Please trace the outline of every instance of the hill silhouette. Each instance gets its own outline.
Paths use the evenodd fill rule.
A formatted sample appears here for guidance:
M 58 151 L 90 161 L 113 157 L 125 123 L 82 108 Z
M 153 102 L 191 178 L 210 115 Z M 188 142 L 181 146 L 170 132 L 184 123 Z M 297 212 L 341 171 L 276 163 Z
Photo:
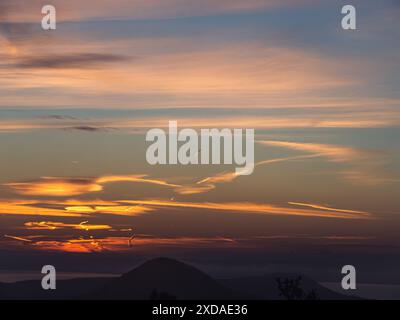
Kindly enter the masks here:
M 243 295 L 238 294 L 224 286 L 217 281 L 201 271 L 184 263 L 168 258 L 158 258 L 146 262 L 135 269 L 108 283 L 102 288 L 93 293 L 90 298 L 101 299 L 135 299 L 143 300 L 151 298 L 156 293 L 178 299 L 236 299 L 243 298 Z

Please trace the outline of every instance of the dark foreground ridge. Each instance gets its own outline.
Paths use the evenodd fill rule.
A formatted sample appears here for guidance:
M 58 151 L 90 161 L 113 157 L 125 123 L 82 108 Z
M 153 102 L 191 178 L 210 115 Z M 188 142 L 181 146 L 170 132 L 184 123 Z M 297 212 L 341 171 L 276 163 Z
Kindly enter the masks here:
M 0 300 L 16 299 L 47 300 L 89 300 L 194 300 L 280 300 L 285 299 L 278 287 L 277 278 L 284 279 L 294 279 L 299 276 L 295 274 L 270 274 L 262 276 L 219 280 L 213 278 L 198 269 L 187 264 L 168 258 L 157 258 L 146 262 L 129 272 L 115 278 L 83 278 L 57 281 L 57 289 L 45 291 L 41 287 L 41 281 L 37 280 L 16 282 L 17 283 L 0 283 Z M 342 300 L 355 299 L 355 297 L 340 294 L 323 287 L 313 280 L 306 277 L 301 277 L 302 288 L 303 292 L 314 292 L 317 299 L 324 300 Z

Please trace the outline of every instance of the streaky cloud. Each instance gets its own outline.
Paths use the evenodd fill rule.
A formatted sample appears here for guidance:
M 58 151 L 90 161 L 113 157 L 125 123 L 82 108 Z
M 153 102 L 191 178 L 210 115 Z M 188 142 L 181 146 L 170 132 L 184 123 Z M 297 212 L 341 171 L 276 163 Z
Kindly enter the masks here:
M 336 212 L 350 213 L 359 214 L 367 214 L 367 212 L 363 211 L 352 210 L 346 209 L 342 209 L 334 208 L 322 205 L 309 203 L 292 202 L 288 202 L 289 204 L 297 206 L 301 206 L 324 210 Z
M 39 221 L 41 222 L 27 222 L 23 225 L 27 228 L 25 229 L 34 230 L 50 230 L 69 229 L 86 230 L 84 231 L 95 230 L 107 230 L 112 229 L 112 227 L 108 225 L 93 224 L 89 224 L 88 221 L 84 221 L 78 224 L 74 224 L 61 222 L 43 221 Z
M 348 219 L 372 219 L 372 214 L 365 212 L 344 212 L 328 210 L 324 210 L 323 208 L 315 209 L 300 209 L 261 203 L 239 202 L 216 203 L 210 202 L 182 202 L 167 200 L 159 200 L 121 200 L 120 203 L 135 204 L 156 207 L 168 207 L 181 208 L 204 209 L 227 212 L 237 212 L 251 214 L 280 215 L 327 218 Z

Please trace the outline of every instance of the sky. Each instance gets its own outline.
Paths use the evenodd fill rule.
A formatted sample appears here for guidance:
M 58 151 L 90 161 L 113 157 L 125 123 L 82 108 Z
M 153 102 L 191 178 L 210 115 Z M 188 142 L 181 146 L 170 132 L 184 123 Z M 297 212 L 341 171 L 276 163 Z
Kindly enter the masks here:
M 287 0 L 177 0 L 51 1 L 57 11 L 57 30 L 43 31 L 40 26 L 42 1 L 0 0 L 0 7 L 0 239 L 0 267 L 2 271 L 34 271 L 51 262 L 64 272 L 121 273 L 152 256 L 172 256 L 199 265 L 220 274 L 278 271 L 304 272 L 321 281 L 338 280 L 342 265 L 353 263 L 365 283 L 400 284 L 398 250 L 400 163 L 399 140 L 400 108 L 399 31 L 400 5 L 396 0 L 368 1 L 351 0 L 357 11 L 357 30 L 342 30 L 341 25 L 343 1 Z M 152 128 L 167 128 L 169 120 L 177 120 L 179 128 L 255 128 L 255 172 L 249 176 L 236 176 L 233 165 L 150 166 L 146 161 L 146 131 Z

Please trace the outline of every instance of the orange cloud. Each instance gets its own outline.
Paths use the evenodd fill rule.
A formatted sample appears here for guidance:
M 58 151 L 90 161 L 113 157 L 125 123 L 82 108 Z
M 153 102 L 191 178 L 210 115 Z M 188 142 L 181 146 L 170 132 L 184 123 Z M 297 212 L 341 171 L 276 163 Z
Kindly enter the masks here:
M 69 206 L 64 209 L 68 212 L 89 213 L 106 214 L 126 216 L 134 216 L 145 213 L 153 211 L 153 209 L 142 206 L 137 205 L 133 206 L 129 206 L 119 205 L 116 202 L 114 205 L 108 206 Z
M 45 177 L 41 178 L 41 180 L 30 182 L 8 183 L 4 184 L 19 194 L 26 195 L 49 196 L 59 197 L 74 196 L 89 193 L 98 192 L 103 190 L 105 184 L 119 182 L 130 182 L 152 184 L 170 187 L 179 187 L 178 185 L 172 184 L 162 180 L 152 179 L 146 178 L 146 175 L 128 175 L 124 176 L 104 176 L 97 178 L 67 178 Z
M 236 245 L 235 239 L 220 237 L 189 237 L 167 238 L 160 238 L 148 236 L 138 236 L 133 239 L 129 237 L 111 237 L 97 238 L 93 237 L 83 238 L 74 238 L 65 240 L 53 239 L 37 239 L 33 240 L 28 237 L 7 236 L 9 239 L 30 245 L 31 248 L 42 251 L 56 251 L 82 253 L 114 251 L 128 251 L 157 247 L 202 247 L 211 245 L 228 246 Z
M 24 224 L 27 229 L 34 230 L 47 230 L 70 229 L 75 229 L 88 231 L 93 230 L 107 230 L 112 229 L 112 227 L 108 225 L 100 225 L 88 224 L 88 221 L 85 221 L 78 224 L 69 224 L 61 222 L 42 221 L 40 222 L 27 222 Z
M 64 217 L 80 217 L 83 215 L 79 213 L 66 212 L 64 209 L 41 207 L 42 202 L 35 200 L 0 200 L 0 214 L 7 215 L 18 215 L 41 216 Z
M 91 179 L 81 178 L 75 178 L 67 179 L 61 178 L 43 177 L 40 181 L 32 182 L 10 183 L 4 184 L 13 189 L 16 193 L 24 195 L 54 196 L 73 196 L 93 192 L 97 192 L 103 189 L 101 185 L 93 183 Z
M 223 203 L 201 202 L 182 202 L 170 200 L 120 200 L 116 201 L 86 200 L 48 201 L 27 200 L 29 201 L 12 200 L 6 201 L 4 200 L 0 202 L 0 214 L 7 214 L 71 217 L 77 217 L 95 214 L 105 214 L 133 216 L 154 211 L 156 207 L 169 207 L 182 208 L 205 209 L 221 211 L 229 211 L 247 213 L 253 213 L 279 215 L 287 215 L 316 217 L 360 219 L 371 218 L 371 214 L 367 212 L 343 209 L 330 208 L 314 204 L 308 204 L 291 202 L 290 204 L 294 204 L 300 206 L 307 206 L 312 209 L 302 209 L 286 207 L 268 204 L 242 202 L 244 203 Z M 64 227 L 75 227 L 79 229 L 112 228 L 110 226 L 102 225 L 90 225 L 83 223 L 78 225 L 72 224 L 55 224 L 43 222 L 26 225 L 30 227 Z
M 51 240 L 34 242 L 33 246 L 34 248 L 43 251 L 58 251 L 76 253 L 83 253 L 100 252 L 104 250 L 100 242 L 93 239 L 87 240 L 79 240 L 59 241 Z
M 104 201 L 100 200 L 84 201 L 70 200 L 64 201 L 40 200 L 0 200 L 0 214 L 9 215 L 18 215 L 60 217 L 85 217 L 94 214 L 105 214 L 116 215 L 133 216 L 146 213 L 153 211 L 153 209 L 148 207 L 137 205 L 132 206 L 122 205 L 118 202 Z
M 163 180 L 151 179 L 145 177 L 148 175 L 121 175 L 119 176 L 107 176 L 101 177 L 96 179 L 96 183 L 101 184 L 103 184 L 115 182 L 135 182 L 152 184 L 171 187 L 179 187 L 179 185 L 173 184 L 171 184 Z
M 284 215 L 295 216 L 314 217 L 348 219 L 368 219 L 372 218 L 372 214 L 365 212 L 347 212 L 323 209 L 323 208 L 308 210 L 310 209 L 302 209 L 279 206 L 267 204 L 243 202 L 239 203 L 222 203 L 200 202 L 180 202 L 168 200 L 123 200 L 122 203 L 136 204 L 157 207 L 191 208 L 194 209 L 204 209 L 220 211 L 261 214 L 274 215 Z
M 60 206 L 64 209 L 66 213 L 75 213 L 84 215 L 95 214 L 106 214 L 126 216 L 134 216 L 146 213 L 153 211 L 153 209 L 151 208 L 139 205 L 129 206 L 122 204 L 117 201 L 90 200 L 89 200 L 68 200 L 64 201 L 47 201 L 48 204 L 52 204 Z

